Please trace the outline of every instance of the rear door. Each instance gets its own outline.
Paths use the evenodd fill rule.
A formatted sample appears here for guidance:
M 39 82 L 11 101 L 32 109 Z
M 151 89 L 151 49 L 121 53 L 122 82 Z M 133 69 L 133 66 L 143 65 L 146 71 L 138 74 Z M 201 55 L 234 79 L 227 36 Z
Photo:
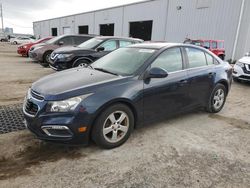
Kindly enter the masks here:
M 206 55 L 207 53 L 200 49 L 195 48 L 191 47 L 186 47 L 185 49 L 187 61 L 188 63 L 188 82 L 190 83 L 189 96 L 190 100 L 193 105 L 198 105 L 206 103 L 207 100 L 210 95 L 211 91 L 213 87 L 214 79 L 216 73 L 215 72 L 214 64 L 208 64 L 207 58 L 212 57 L 212 56 L 208 54 L 209 56 Z
M 148 69 L 154 67 L 158 67 L 164 69 L 168 72 L 168 76 L 165 78 L 153 78 L 144 81 L 143 104 L 144 102 L 144 120 L 149 121 L 159 119 L 168 116 L 177 112 L 188 106 L 190 101 L 188 98 L 188 89 L 189 85 L 187 81 L 187 72 L 184 67 L 182 52 L 181 48 L 175 47 L 167 50 L 163 52 L 156 58 Z

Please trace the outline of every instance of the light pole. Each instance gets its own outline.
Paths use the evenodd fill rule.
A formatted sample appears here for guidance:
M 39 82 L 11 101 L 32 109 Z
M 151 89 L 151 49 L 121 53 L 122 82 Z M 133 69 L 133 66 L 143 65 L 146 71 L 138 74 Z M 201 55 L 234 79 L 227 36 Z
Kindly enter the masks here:
M 3 16 L 3 12 L 2 3 L 0 4 L 1 12 L 1 22 L 2 28 L 2 32 L 5 33 L 4 30 Z

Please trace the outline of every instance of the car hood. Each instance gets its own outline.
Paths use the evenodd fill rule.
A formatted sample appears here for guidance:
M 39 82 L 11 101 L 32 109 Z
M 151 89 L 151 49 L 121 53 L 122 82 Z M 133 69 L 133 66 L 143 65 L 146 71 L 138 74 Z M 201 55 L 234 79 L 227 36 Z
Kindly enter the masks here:
M 250 65 L 250 57 L 244 57 L 240 59 L 239 62 L 243 63 L 248 64 Z
M 46 76 L 32 84 L 32 90 L 44 96 L 46 100 L 60 100 L 76 96 L 81 95 L 87 92 L 91 92 L 92 88 L 98 86 L 99 89 L 101 87 L 99 86 L 108 82 L 119 80 L 125 78 L 123 77 L 114 75 L 106 73 L 89 68 L 74 68 L 76 69 L 71 69 Z
M 91 52 L 89 53 L 94 52 L 96 51 L 92 49 L 81 48 L 73 46 L 65 46 L 67 47 L 62 47 L 55 50 L 53 53 L 61 54 L 76 53 L 84 53 Z

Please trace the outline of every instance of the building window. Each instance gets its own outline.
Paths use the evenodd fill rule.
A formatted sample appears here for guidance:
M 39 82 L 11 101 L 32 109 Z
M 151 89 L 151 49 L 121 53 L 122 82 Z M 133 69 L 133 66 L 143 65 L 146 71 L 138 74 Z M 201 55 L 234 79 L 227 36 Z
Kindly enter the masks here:
M 89 29 L 88 25 L 83 25 L 85 26 L 78 26 L 78 33 L 81 34 L 89 34 Z
M 196 8 L 198 9 L 209 8 L 211 4 L 211 0 L 197 0 Z
M 57 28 L 52 28 L 51 30 L 52 36 L 57 36 L 58 35 L 57 32 Z
M 105 36 L 114 36 L 114 24 L 101 24 L 100 27 L 100 35 Z
M 129 36 L 135 38 L 139 38 L 145 41 L 150 41 L 151 39 L 152 33 L 152 29 L 153 21 L 151 20 L 149 21 L 142 21 L 134 22 L 130 22 L 130 27 Z

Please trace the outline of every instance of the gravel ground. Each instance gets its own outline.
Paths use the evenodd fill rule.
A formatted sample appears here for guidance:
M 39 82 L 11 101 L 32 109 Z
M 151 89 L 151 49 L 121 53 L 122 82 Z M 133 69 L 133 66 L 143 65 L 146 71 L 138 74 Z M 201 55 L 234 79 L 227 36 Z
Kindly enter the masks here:
M 103 150 L 92 144 L 87 147 L 71 147 L 42 142 L 34 138 L 34 136 L 26 130 L 0 135 L 0 187 L 25 187 L 29 188 L 40 187 L 115 187 L 221 187 L 250 188 L 250 121 L 249 117 L 250 109 L 250 84 L 234 83 L 224 108 L 219 114 L 213 115 L 200 111 L 193 112 L 179 116 L 135 130 L 128 141 L 120 147 L 110 150 Z M 22 57 L 18 57 L 13 51 L 17 47 L 11 47 L 7 44 L 0 44 L 0 62 L 1 66 L 0 83 L 0 105 L 13 104 L 21 101 L 27 89 L 33 81 L 44 75 L 54 73 L 51 69 L 46 69 Z

